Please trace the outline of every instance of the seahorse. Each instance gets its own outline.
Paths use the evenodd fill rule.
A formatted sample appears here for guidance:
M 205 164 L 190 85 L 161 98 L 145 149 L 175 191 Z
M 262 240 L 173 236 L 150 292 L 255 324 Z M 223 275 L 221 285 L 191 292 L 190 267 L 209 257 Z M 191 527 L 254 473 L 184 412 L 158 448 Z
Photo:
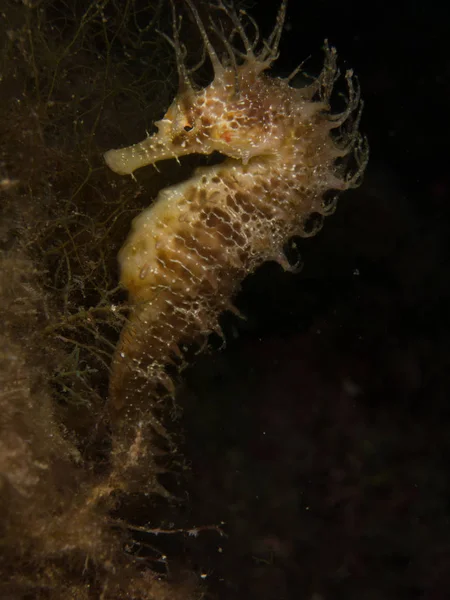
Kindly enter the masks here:
M 184 60 L 186 53 L 180 42 L 180 25 L 172 2 L 173 38 L 179 81 L 178 93 L 162 119 L 156 122 L 157 132 L 131 147 L 110 150 L 104 156 L 107 165 L 118 174 L 131 174 L 140 167 L 194 153 L 206 155 L 218 152 L 227 158 L 219 164 L 198 168 L 189 179 L 160 191 L 154 202 L 133 220 L 131 231 L 118 256 L 122 284 L 129 293 L 130 314 L 121 334 L 112 364 L 109 390 L 111 412 L 123 435 L 136 436 L 136 425 L 152 419 L 152 407 L 164 396 L 163 389 L 173 393 L 174 385 L 167 369 L 170 364 L 179 363 L 186 347 L 215 331 L 220 333 L 219 317 L 223 311 L 233 310 L 233 301 L 244 279 L 266 261 L 277 261 L 284 270 L 292 269 L 283 252 L 291 237 L 313 235 L 320 228 L 322 217 L 332 213 L 337 205 L 333 194 L 359 185 L 368 159 L 368 144 L 359 131 L 362 103 L 358 84 L 350 69 L 345 74 L 347 92 L 345 109 L 336 115 L 330 107 L 333 88 L 339 75 L 336 50 L 325 43 L 324 66 L 319 76 L 303 87 L 293 87 L 292 81 L 299 68 L 287 78 L 272 77 L 268 72 L 277 57 L 286 11 L 287 0 L 282 0 L 272 33 L 263 43 L 247 34 L 243 14 L 221 0 L 215 3 L 232 25 L 231 37 L 215 29 L 226 56 L 220 56 L 192 0 L 185 1 L 197 27 L 213 70 L 213 80 L 206 87 L 198 88 L 193 81 Z M 158 430 L 158 423 L 153 420 L 152 427 Z

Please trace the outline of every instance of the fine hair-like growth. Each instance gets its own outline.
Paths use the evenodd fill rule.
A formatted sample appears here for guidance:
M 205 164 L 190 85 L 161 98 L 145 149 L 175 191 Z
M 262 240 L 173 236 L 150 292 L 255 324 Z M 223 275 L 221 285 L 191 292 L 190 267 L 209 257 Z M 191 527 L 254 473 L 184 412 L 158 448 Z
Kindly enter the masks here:
M 104 160 L 115 173 L 129 174 L 141 167 L 192 153 L 201 154 L 221 153 L 227 159 L 218 165 L 198 168 L 191 178 L 161 191 L 152 204 L 134 219 L 130 233 L 119 254 L 121 282 L 129 292 L 130 315 L 121 335 L 113 361 L 110 382 L 110 406 L 115 432 L 117 459 L 125 448 L 155 431 L 164 435 L 164 430 L 155 417 L 154 406 L 166 393 L 173 394 L 174 386 L 167 370 L 168 364 L 180 364 L 186 345 L 202 342 L 213 331 L 220 333 L 219 317 L 223 311 L 233 310 L 233 300 L 243 279 L 266 261 L 276 261 L 286 270 L 292 269 L 282 251 L 291 236 L 311 236 L 319 230 L 323 217 L 334 212 L 336 196 L 329 191 L 342 192 L 359 184 L 368 159 L 367 143 L 358 131 L 362 106 L 358 84 L 350 70 L 344 74 L 347 87 L 346 106 L 342 112 L 333 114 L 330 104 L 334 85 L 339 76 L 336 50 L 325 43 L 325 60 L 321 74 L 305 87 L 292 87 L 291 82 L 299 69 L 286 78 L 272 77 L 268 72 L 277 57 L 286 11 L 287 0 L 282 0 L 272 34 L 261 43 L 247 35 L 244 20 L 230 5 L 219 0 L 216 4 L 231 24 L 231 36 L 211 26 L 225 52 L 222 58 L 213 45 L 211 35 L 191 0 L 186 1 L 213 69 L 213 80 L 201 90 L 192 81 L 184 60 L 186 52 L 180 41 L 179 21 L 173 4 L 173 46 L 176 54 L 179 83 L 178 93 L 162 119 L 156 122 L 157 132 L 136 145 L 107 152 Z

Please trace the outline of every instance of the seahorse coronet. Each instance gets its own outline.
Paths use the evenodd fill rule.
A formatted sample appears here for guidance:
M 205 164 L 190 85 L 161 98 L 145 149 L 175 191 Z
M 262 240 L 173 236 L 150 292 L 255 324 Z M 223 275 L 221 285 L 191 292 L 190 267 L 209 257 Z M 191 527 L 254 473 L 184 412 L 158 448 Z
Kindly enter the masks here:
M 345 74 L 348 91 L 346 109 L 338 115 L 331 113 L 331 94 L 338 75 L 336 50 L 325 43 L 325 61 L 321 74 L 309 84 L 299 88 L 292 87 L 290 78 L 272 77 L 267 71 L 277 57 L 287 2 L 282 0 L 274 30 L 259 52 L 245 32 L 245 26 L 232 8 L 220 3 L 226 18 L 230 18 L 247 54 L 233 49 L 232 40 L 223 40 L 230 58 L 220 61 L 191 0 L 186 0 L 197 24 L 214 71 L 214 78 L 208 86 L 198 90 L 189 79 L 180 47 L 178 25 L 174 25 L 174 44 L 180 81 L 179 92 L 161 120 L 156 123 L 157 132 L 136 145 L 107 152 L 104 160 L 112 170 L 120 174 L 129 174 L 143 166 L 193 153 L 202 154 L 220 153 L 227 158 L 220 164 L 198 168 L 190 178 L 161 191 L 153 203 L 134 219 L 129 236 L 119 253 L 121 283 L 129 292 L 130 315 L 121 335 L 112 364 L 110 383 L 110 407 L 116 421 L 150 411 L 152 400 L 162 395 L 162 388 L 174 392 L 166 367 L 182 352 L 180 348 L 203 339 L 210 332 L 220 330 L 218 319 L 222 312 L 229 309 L 243 279 L 267 261 L 278 261 L 285 270 L 290 268 L 282 250 L 292 236 L 314 235 L 321 226 L 322 217 L 332 213 L 336 206 L 336 198 L 326 199 L 331 190 L 342 192 L 359 184 L 367 162 L 368 148 L 358 129 L 362 106 L 359 89 L 351 70 Z M 320 215 L 316 227 L 307 226 L 311 215 Z

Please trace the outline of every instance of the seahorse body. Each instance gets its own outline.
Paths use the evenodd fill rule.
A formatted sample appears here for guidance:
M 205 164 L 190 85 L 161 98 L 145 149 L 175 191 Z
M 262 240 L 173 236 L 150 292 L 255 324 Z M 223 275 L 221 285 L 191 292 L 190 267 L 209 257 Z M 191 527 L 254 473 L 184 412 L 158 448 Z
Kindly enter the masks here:
M 110 168 L 120 174 L 129 174 L 139 167 L 191 153 L 207 154 L 218 151 L 228 157 L 222 164 L 198 169 L 190 179 L 161 191 L 153 204 L 134 219 L 129 236 L 119 254 L 122 283 L 128 291 L 132 307 L 129 320 L 122 333 L 113 362 L 110 383 L 110 402 L 117 419 L 130 423 L 138 416 L 145 418 L 149 399 L 158 395 L 163 387 L 171 389 L 172 385 L 166 369 L 176 356 L 182 354 L 184 346 L 219 328 L 218 317 L 225 310 L 229 309 L 243 279 L 266 261 L 277 261 L 286 269 L 289 265 L 283 254 L 284 245 L 294 235 L 311 235 L 307 221 L 312 214 L 327 215 L 335 208 L 323 199 L 328 190 L 345 190 L 358 184 L 367 162 L 367 147 L 358 130 L 361 102 L 351 72 L 347 72 L 348 98 L 346 110 L 338 115 L 330 113 L 330 97 L 337 75 L 335 50 L 325 46 L 325 63 L 321 75 L 309 85 L 298 89 L 290 86 L 290 80 L 271 77 L 265 73 L 276 58 L 287 2 L 282 2 L 273 33 L 258 53 L 248 38 L 236 13 L 219 2 L 231 20 L 246 50 L 245 57 L 231 47 L 231 41 L 223 40 L 229 55 L 228 61 L 219 60 L 194 6 L 186 0 L 199 28 L 214 71 L 214 79 L 206 88 L 197 90 L 190 82 L 181 57 L 176 26 L 174 34 L 180 80 L 180 91 L 162 120 L 156 123 L 159 132 L 132 147 L 106 152 L 105 159 Z M 350 173 L 344 165 L 346 157 L 351 157 L 355 166 Z

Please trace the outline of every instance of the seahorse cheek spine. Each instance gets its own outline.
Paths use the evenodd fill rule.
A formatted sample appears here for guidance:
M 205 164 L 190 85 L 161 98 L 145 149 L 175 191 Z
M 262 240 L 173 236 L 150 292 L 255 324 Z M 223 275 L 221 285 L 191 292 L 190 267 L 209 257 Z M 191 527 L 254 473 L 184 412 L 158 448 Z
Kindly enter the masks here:
M 129 320 L 122 333 L 113 362 L 110 383 L 110 401 L 113 414 L 124 430 L 137 418 L 150 418 L 152 403 L 164 387 L 173 393 L 173 385 L 166 366 L 183 355 L 183 346 L 202 339 L 212 331 L 220 331 L 218 318 L 223 311 L 229 309 L 243 279 L 267 260 L 276 260 L 285 268 L 289 268 L 282 249 L 292 235 L 312 235 L 307 226 L 308 217 L 314 213 L 324 216 L 335 208 L 323 198 L 330 188 L 341 191 L 357 185 L 367 163 L 367 149 L 358 131 L 360 103 L 359 94 L 354 88 L 351 71 L 346 74 L 349 92 L 347 108 L 341 115 L 332 115 L 329 110 L 330 97 L 337 74 L 335 50 L 326 47 L 325 65 L 321 75 L 309 86 L 295 90 L 287 81 L 267 76 L 264 72 L 276 58 L 285 6 L 283 1 L 275 33 L 258 56 L 251 50 L 242 65 L 222 66 L 210 46 L 203 25 L 199 23 L 215 72 L 215 78 L 207 88 L 199 91 L 185 87 L 159 123 L 157 134 L 129 148 L 108 151 L 105 156 L 106 163 L 119 174 L 131 173 L 141 166 L 191 153 L 208 154 L 217 150 L 230 157 L 221 164 L 198 169 L 189 180 L 161 191 L 153 204 L 134 219 L 129 237 L 119 254 L 122 283 L 128 291 L 131 307 Z M 336 160 L 352 156 L 356 167 L 351 174 Z M 250 42 L 243 36 L 244 45 L 250 49 Z M 332 129 L 340 131 L 339 135 L 332 135 Z

